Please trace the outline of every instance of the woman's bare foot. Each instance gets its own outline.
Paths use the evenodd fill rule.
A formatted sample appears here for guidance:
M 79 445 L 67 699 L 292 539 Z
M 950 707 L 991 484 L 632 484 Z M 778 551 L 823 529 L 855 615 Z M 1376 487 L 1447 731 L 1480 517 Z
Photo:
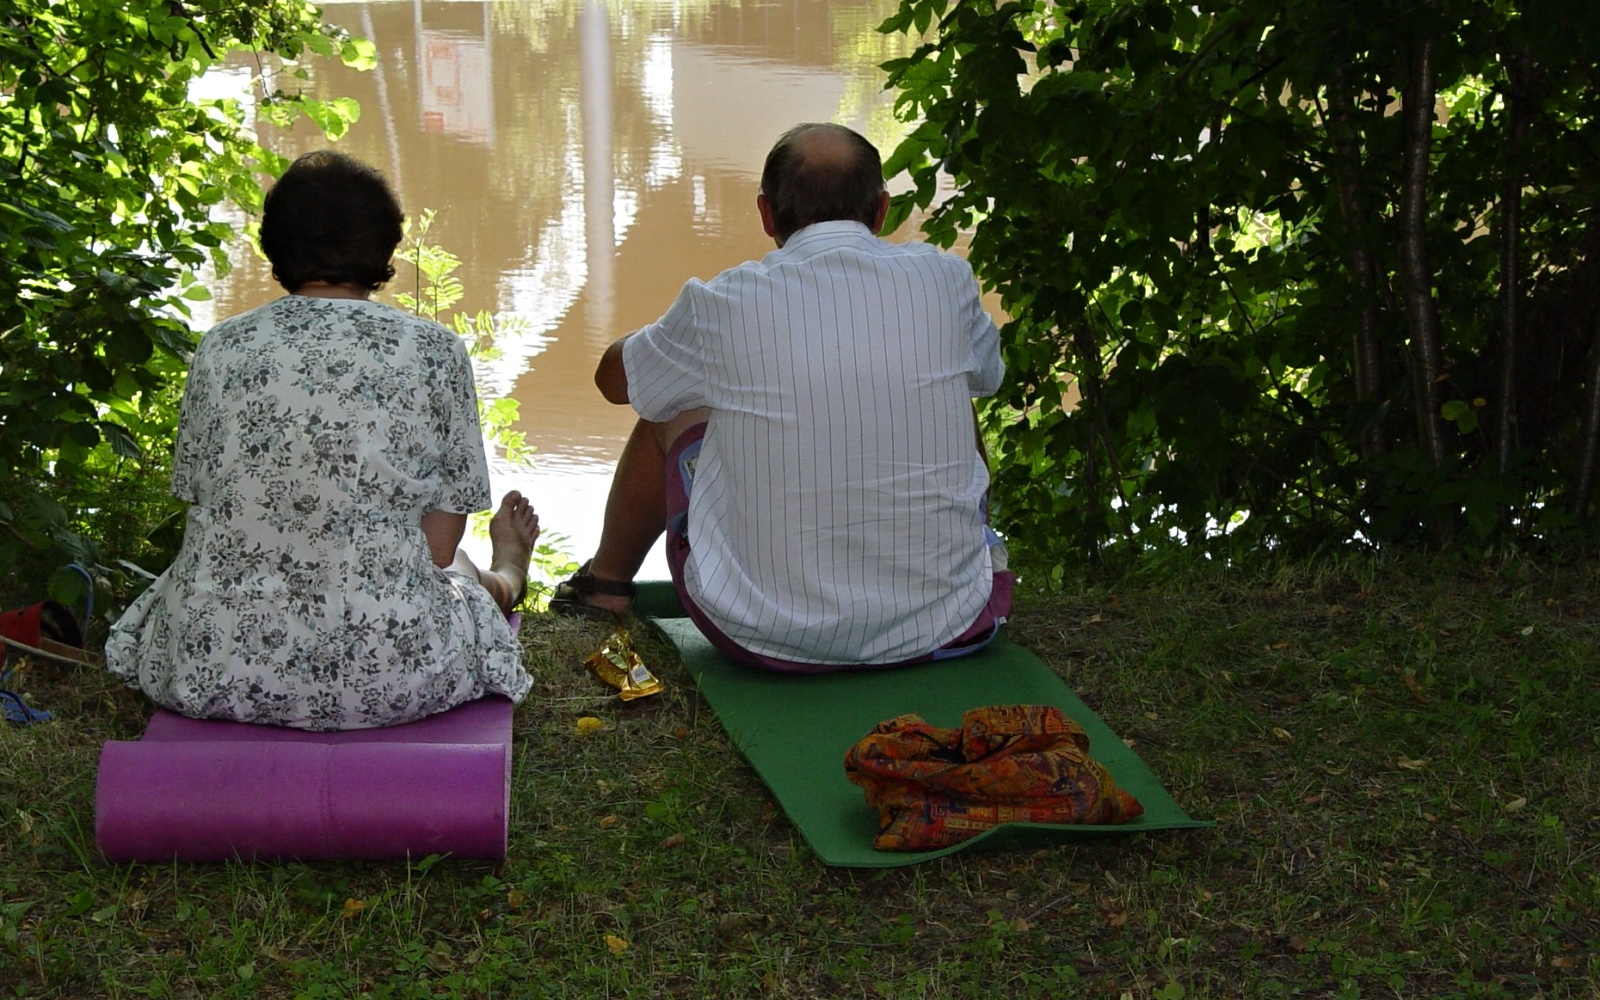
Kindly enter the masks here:
M 505 495 L 490 522 L 489 533 L 492 548 L 490 568 L 485 575 L 494 577 L 503 582 L 503 588 L 484 581 L 503 610 L 509 614 L 525 598 L 527 570 L 535 544 L 540 533 L 539 519 L 531 503 L 515 489 Z

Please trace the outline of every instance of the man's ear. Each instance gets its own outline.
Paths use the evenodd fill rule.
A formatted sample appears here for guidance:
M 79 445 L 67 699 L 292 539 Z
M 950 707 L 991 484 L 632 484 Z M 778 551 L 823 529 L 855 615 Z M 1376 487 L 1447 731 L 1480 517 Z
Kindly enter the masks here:
M 874 233 L 882 235 L 882 227 L 887 214 L 890 202 L 890 194 L 885 190 L 881 195 L 879 204 L 875 215 L 873 227 Z
M 765 234 L 781 244 L 770 203 L 764 194 L 757 194 L 757 205 Z

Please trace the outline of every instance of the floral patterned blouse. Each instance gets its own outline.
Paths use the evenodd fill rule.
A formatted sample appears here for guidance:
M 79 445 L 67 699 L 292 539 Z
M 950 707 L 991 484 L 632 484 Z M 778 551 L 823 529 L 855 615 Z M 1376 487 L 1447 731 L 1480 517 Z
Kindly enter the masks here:
M 435 567 L 419 523 L 427 510 L 468 513 L 490 507 L 489 481 L 470 364 L 462 341 L 442 326 L 375 302 L 289 295 L 224 322 L 207 333 L 196 351 L 182 402 L 172 478 L 173 494 L 192 504 L 177 560 L 114 624 L 106 648 L 108 668 L 163 706 L 194 717 L 231 719 L 318 730 L 370 728 L 407 722 L 492 692 L 520 700 L 531 686 L 515 636 L 482 585 Z

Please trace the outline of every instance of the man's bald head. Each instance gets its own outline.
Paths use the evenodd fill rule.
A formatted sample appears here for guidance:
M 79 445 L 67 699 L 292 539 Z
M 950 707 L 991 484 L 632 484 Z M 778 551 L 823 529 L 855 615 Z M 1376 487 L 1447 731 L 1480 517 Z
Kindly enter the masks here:
M 875 231 L 880 223 L 885 188 L 879 153 L 863 136 L 843 126 L 826 123 L 804 123 L 789 130 L 780 138 L 766 158 L 760 190 L 770 209 L 774 237 L 782 244 L 795 231 L 818 222 L 841 220 L 858 221 Z

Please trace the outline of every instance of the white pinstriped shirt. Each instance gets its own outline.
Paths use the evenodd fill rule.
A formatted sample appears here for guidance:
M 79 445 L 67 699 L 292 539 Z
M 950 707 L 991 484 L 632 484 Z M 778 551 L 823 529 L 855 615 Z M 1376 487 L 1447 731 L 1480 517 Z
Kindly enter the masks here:
M 625 341 L 623 357 L 632 405 L 645 420 L 662 421 L 694 407 L 711 409 L 687 516 L 691 548 L 684 584 L 707 615 L 745 649 L 779 658 L 813 663 L 887 663 L 924 655 L 969 627 L 987 601 L 993 579 L 979 503 L 990 481 L 975 445 L 970 398 L 996 392 L 1002 375 L 997 329 L 981 307 L 977 285 L 966 261 L 925 244 L 888 244 L 856 222 L 836 221 L 807 226 L 789 238 L 784 247 L 705 281 L 689 280 L 664 316 Z

